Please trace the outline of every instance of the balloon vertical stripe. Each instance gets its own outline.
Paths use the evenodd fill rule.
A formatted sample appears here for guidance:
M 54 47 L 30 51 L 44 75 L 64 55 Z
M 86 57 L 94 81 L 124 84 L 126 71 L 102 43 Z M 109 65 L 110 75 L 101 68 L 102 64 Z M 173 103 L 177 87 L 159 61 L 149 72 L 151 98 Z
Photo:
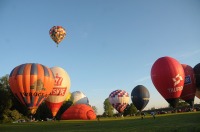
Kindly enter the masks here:
M 31 66 L 31 70 L 30 75 L 37 75 L 38 73 L 37 65 L 36 64 L 32 64 Z
M 20 66 L 18 71 L 17 74 L 18 75 L 23 75 L 23 71 L 24 71 L 25 64 L 24 64 Z
M 44 72 L 44 76 L 48 76 L 49 77 L 50 76 L 49 73 L 48 69 L 44 66 L 42 65 Z

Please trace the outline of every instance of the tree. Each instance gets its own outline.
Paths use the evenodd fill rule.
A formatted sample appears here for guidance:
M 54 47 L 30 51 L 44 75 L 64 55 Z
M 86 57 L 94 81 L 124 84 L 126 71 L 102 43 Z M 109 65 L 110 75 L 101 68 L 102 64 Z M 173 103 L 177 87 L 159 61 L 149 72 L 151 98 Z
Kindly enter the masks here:
M 10 89 L 9 82 L 9 77 L 10 76 L 6 75 L 1 78 L 0 79 L 0 122 L 3 123 L 11 122 L 18 119 L 22 117 L 22 115 L 14 108 L 13 107 L 13 102 L 12 97 L 14 97 L 14 96 L 11 91 Z
M 129 106 L 128 104 L 124 111 L 124 116 L 130 115 L 131 116 L 137 113 L 137 109 L 132 102 Z
M 178 99 L 178 102 L 176 107 L 182 107 L 186 106 L 185 107 L 190 105 L 183 100 L 182 99 Z M 169 107 L 173 107 L 170 105 L 169 103 Z
M 97 113 L 97 108 L 95 106 L 91 106 L 95 113 L 96 115 Z
M 179 101 L 177 105 L 177 107 L 180 107 L 189 106 L 189 104 L 183 100 L 181 99 L 179 99 Z
M 103 116 L 107 116 L 112 117 L 114 112 L 113 113 L 114 108 L 113 107 L 109 101 L 108 97 L 106 100 L 105 98 L 104 105 L 104 111 Z
M 6 109 L 10 109 L 12 106 L 12 100 L 11 100 L 9 92 L 3 89 L 0 89 L 0 117 L 1 115 Z
M 8 74 L 0 78 L 0 89 L 3 89 L 8 91 L 10 89 L 9 84 L 9 75 Z

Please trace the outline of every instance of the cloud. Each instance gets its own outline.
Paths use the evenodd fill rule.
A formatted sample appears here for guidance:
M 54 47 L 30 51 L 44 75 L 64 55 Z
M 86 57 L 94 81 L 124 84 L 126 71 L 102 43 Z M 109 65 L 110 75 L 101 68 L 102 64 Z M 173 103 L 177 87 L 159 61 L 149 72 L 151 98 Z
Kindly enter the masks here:
M 134 83 L 141 83 L 146 81 L 150 79 L 150 76 L 147 76 L 143 77 L 134 81 Z
M 185 53 L 178 56 L 177 57 L 177 58 L 182 59 L 188 58 L 198 54 L 200 54 L 200 49 L 196 49 L 198 50 L 193 50 L 195 51 Z

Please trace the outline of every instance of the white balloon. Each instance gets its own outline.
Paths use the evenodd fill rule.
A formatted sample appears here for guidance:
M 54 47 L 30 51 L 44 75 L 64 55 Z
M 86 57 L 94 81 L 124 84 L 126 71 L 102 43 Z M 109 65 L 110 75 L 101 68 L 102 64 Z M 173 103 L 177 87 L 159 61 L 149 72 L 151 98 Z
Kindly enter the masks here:
M 46 102 L 46 103 L 51 110 L 53 115 L 54 117 L 65 100 L 68 94 L 69 94 L 70 86 L 71 86 L 70 79 L 68 74 L 63 68 L 59 67 L 52 67 L 51 69 L 54 75 L 54 78 L 55 80 L 53 89 L 49 96 L 47 97 Z
M 86 97 L 86 95 L 80 91 L 76 91 L 71 94 L 71 98 L 74 104 L 87 104 L 88 106 L 89 102 L 88 97 Z

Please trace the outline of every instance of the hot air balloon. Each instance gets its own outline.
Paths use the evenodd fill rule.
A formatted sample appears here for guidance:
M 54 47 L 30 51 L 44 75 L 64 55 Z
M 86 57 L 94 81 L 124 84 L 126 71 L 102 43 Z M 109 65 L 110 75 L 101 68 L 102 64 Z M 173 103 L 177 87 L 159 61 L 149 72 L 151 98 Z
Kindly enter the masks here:
M 112 92 L 111 92 L 109 96 L 109 101 L 116 110 L 120 113 L 122 113 L 128 104 L 129 102 L 129 95 L 126 91 L 122 90 L 116 90 Z
M 53 117 L 55 117 L 58 111 L 62 105 L 66 98 L 69 92 L 71 84 L 70 85 L 70 80 L 69 76 L 65 70 L 63 68 L 59 67 L 52 67 L 51 69 L 53 73 L 55 79 L 54 86 L 52 91 L 48 97 L 45 101 L 50 110 L 51 110 Z
M 151 72 L 151 78 L 154 85 L 158 91 L 172 107 L 176 107 L 178 102 L 178 98 L 179 98 L 182 92 L 184 84 L 185 76 L 183 68 L 181 64 L 175 59 L 171 57 L 165 56 L 167 57 L 162 57 L 156 60 L 152 67 Z
M 150 95 L 148 89 L 142 85 L 138 85 L 132 90 L 131 95 L 131 99 L 135 107 L 141 112 L 145 107 L 148 103 L 149 101 Z
M 88 97 L 86 97 L 86 96 L 83 92 L 79 91 L 76 91 L 72 93 L 71 97 L 73 104 L 87 104 L 88 106 L 89 102 Z
M 59 43 L 65 38 L 66 34 L 66 33 L 65 29 L 61 26 L 53 26 L 50 30 L 49 32 L 50 36 L 52 39 L 57 45 L 57 47 Z
M 185 102 L 189 103 L 192 108 L 194 105 L 194 100 L 196 89 L 195 80 L 193 68 L 190 66 L 185 64 L 181 64 L 184 70 L 185 76 L 185 80 L 183 90 L 180 97 L 181 99 L 185 100 Z
M 45 99 L 48 97 L 53 88 L 54 82 L 54 77 L 52 71 L 47 67 L 43 65 L 34 63 L 25 63 L 27 64 L 23 64 L 16 67 L 11 71 L 9 78 L 9 82 L 11 90 L 17 99 L 30 110 L 31 114 L 35 114 L 36 111 L 38 107 L 43 101 Z
M 93 108 L 85 104 L 75 104 L 77 105 L 73 105 L 68 108 L 61 116 L 61 120 L 81 120 L 79 119 L 84 120 L 92 120 L 96 119 L 96 115 L 93 109 L 91 109 Z
M 197 96 L 200 100 L 200 63 L 197 64 L 193 67 L 195 68 L 193 68 L 196 80 L 196 83 L 195 81 L 196 85 L 196 98 Z

